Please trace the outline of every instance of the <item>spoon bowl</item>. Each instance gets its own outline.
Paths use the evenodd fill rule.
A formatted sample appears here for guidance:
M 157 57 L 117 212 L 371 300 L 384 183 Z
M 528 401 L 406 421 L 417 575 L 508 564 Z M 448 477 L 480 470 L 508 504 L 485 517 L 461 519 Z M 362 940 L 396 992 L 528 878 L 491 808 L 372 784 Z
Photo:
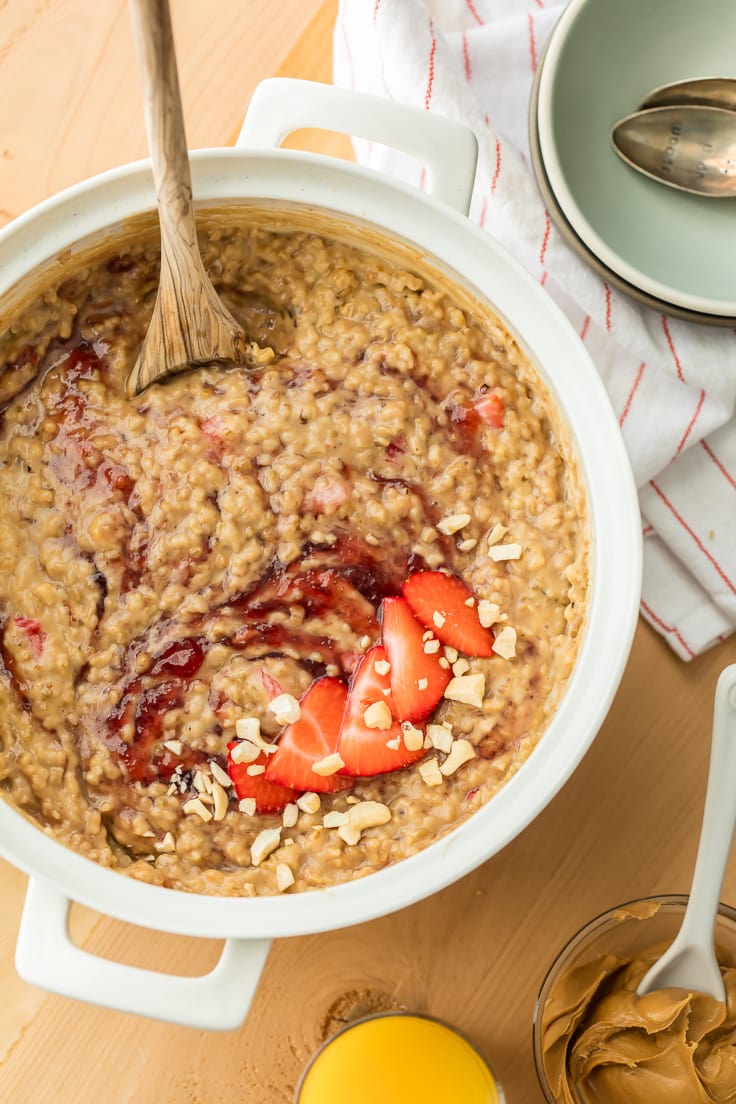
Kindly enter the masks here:
M 692 80 L 682 80 L 664 85 L 652 90 L 638 106 L 638 111 L 657 107 L 690 105 L 711 106 L 736 111 L 736 78 L 701 78 Z
M 714 932 L 718 911 L 720 893 L 736 825 L 736 663 L 724 669 L 719 678 L 715 694 L 712 745 L 704 813 L 691 891 L 680 929 L 674 941 L 643 978 L 637 990 L 638 997 L 661 988 L 679 988 L 706 993 L 724 1003 L 726 994 L 714 947 Z
M 612 128 L 611 139 L 614 149 L 627 164 L 647 176 L 671 187 L 699 195 L 714 198 L 731 198 L 736 195 L 736 113 L 723 108 L 688 104 L 652 108 L 632 114 L 618 121 Z

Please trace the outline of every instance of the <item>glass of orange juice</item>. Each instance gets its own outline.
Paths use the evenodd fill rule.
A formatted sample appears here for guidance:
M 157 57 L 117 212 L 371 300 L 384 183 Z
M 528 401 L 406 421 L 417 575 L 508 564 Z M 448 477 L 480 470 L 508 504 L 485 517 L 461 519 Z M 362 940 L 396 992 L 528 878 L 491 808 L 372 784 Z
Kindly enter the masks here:
M 349 1025 L 326 1042 L 315 1054 L 306 1068 L 296 1089 L 295 1104 L 372 1104 L 449 1104 L 456 1101 L 465 1104 L 504 1104 L 504 1095 L 487 1062 L 463 1035 L 439 1020 L 422 1014 L 389 1012 L 368 1016 Z

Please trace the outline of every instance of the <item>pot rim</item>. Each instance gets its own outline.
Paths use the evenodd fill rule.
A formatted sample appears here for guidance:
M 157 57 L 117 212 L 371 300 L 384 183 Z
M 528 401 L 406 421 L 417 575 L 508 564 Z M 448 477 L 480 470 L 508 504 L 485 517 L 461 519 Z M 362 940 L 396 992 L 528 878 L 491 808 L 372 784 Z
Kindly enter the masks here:
M 490 306 L 527 354 L 563 412 L 580 463 L 590 511 L 591 587 L 587 615 L 574 671 L 550 723 L 530 757 L 494 797 L 466 821 L 422 851 L 373 874 L 336 886 L 274 897 L 222 898 L 153 886 L 102 867 L 53 839 L 5 802 L 0 800 L 0 855 L 24 871 L 46 881 L 77 902 L 124 921 L 174 933 L 207 937 L 270 937 L 312 933 L 363 922 L 407 906 L 453 883 L 499 851 L 538 815 L 574 771 L 599 730 L 624 671 L 637 621 L 641 576 L 641 528 L 636 491 L 619 427 L 602 383 L 582 342 L 558 307 L 521 265 L 484 231 L 445 204 L 370 169 L 301 151 L 233 149 L 199 150 L 191 153 L 193 188 L 200 207 L 260 202 L 282 209 L 290 203 L 346 221 L 375 227 L 382 235 L 420 249 L 422 258 Z M 156 208 L 149 160 L 127 164 L 75 185 L 31 209 L 0 231 L 0 296 L 5 295 L 20 278 L 65 249 L 107 227 Z

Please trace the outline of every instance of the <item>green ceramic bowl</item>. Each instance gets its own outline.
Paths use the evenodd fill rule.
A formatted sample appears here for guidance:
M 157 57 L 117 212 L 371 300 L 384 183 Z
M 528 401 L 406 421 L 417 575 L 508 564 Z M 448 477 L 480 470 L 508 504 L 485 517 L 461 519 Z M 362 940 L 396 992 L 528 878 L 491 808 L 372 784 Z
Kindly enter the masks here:
M 736 2 L 730 0 L 571 0 L 550 38 L 537 83 L 536 121 L 539 152 L 548 184 L 570 229 L 603 266 L 653 299 L 694 313 L 736 318 L 736 198 L 715 200 L 683 194 L 640 175 L 618 158 L 609 141 L 612 123 L 635 110 L 652 88 L 675 81 L 711 76 L 736 77 Z

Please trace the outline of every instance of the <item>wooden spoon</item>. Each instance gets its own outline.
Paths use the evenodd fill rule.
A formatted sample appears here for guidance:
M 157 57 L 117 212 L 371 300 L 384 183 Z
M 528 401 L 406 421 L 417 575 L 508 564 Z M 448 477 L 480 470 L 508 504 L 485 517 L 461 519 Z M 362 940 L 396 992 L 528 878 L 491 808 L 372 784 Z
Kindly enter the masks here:
M 142 78 L 147 135 L 156 189 L 161 237 L 161 266 L 158 293 L 149 327 L 137 360 L 125 382 L 128 398 L 170 375 L 212 363 L 244 363 L 263 358 L 264 351 L 253 345 L 219 298 L 204 269 L 198 245 L 192 196 L 192 187 L 168 0 L 129 0 Z

